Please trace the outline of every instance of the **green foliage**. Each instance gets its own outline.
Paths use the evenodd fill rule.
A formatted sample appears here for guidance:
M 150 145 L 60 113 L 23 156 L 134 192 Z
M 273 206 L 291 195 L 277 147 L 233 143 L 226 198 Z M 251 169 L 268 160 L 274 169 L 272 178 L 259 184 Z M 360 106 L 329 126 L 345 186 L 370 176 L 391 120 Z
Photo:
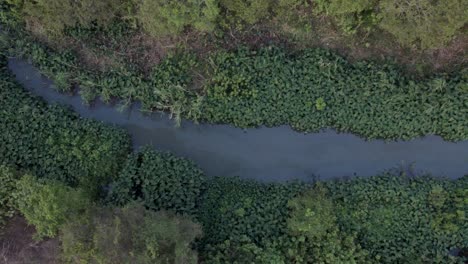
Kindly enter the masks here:
M 74 221 L 63 227 L 61 236 L 64 259 L 70 263 L 98 263 L 102 264 L 133 263 L 143 264 L 148 263 L 154 264 L 187 263 L 197 263 L 197 253 L 191 249 L 190 245 L 195 238 L 201 235 L 201 229 L 199 225 L 193 222 L 189 218 L 176 215 L 162 211 L 156 212 L 145 210 L 143 206 L 132 205 L 124 208 L 97 208 L 84 220 Z
M 286 220 L 288 215 L 287 204 L 288 200 L 307 187 L 296 184 L 287 185 L 275 184 L 264 184 L 232 178 L 214 178 L 209 183 L 198 213 L 198 218 L 204 228 L 205 235 L 201 243 L 208 253 L 206 259 L 222 260 L 220 251 L 242 251 L 249 256 L 257 251 L 257 249 L 253 249 L 250 242 L 257 244 L 258 250 L 271 251 L 266 248 L 270 241 L 286 233 Z M 226 257 L 231 259 L 237 256 Z M 255 254 L 250 257 L 258 256 Z
M 189 86 L 192 82 L 191 70 L 198 65 L 195 57 L 188 54 L 181 54 L 177 56 L 171 56 L 162 61 L 158 66 L 153 69 L 148 83 L 139 89 L 137 98 L 141 100 L 143 111 L 150 111 L 155 109 L 169 111 L 176 120 L 176 124 L 180 124 L 182 116 L 188 117 L 197 120 L 200 115 L 200 105 L 202 98 L 200 95 L 196 95 L 193 91 L 189 91 Z
M 35 27 L 38 21 L 48 34 L 55 35 L 61 35 L 66 27 L 72 27 L 78 25 L 85 26 L 90 26 L 95 22 L 99 25 L 106 25 L 125 10 L 121 10 L 126 7 L 126 0 L 102 0 L 98 1 L 90 0 L 82 0 L 78 1 L 70 0 L 23 0 L 19 3 L 22 13 L 30 27 Z
M 142 25 L 143 29 L 151 35 L 156 37 L 176 35 L 182 33 L 184 29 L 190 26 L 200 31 L 212 31 L 215 26 L 215 22 L 219 13 L 219 9 L 217 5 L 217 0 L 185 0 L 181 1 L 177 0 L 136 0 L 137 4 L 136 20 Z
M 288 206 L 291 210 L 288 222 L 288 229 L 292 236 L 292 243 L 284 243 L 283 250 L 288 251 L 288 255 L 294 263 L 367 263 L 367 252 L 362 250 L 356 240 L 355 234 L 347 234 L 341 231 L 337 223 L 336 210 L 332 200 L 328 198 L 327 190 L 322 185 L 318 184 L 313 188 L 302 195 L 289 201 Z
M 142 200 L 146 207 L 155 210 L 172 210 L 178 213 L 185 214 L 192 214 L 195 212 L 198 200 L 206 181 L 203 172 L 192 162 L 182 158 L 178 158 L 171 154 L 167 153 L 160 153 L 145 147 L 141 152 L 132 154 L 127 161 L 123 169 L 113 184 L 111 185 L 108 197 L 109 202 L 116 205 L 124 205 L 132 201 L 138 200 Z
M 87 193 L 78 189 L 73 189 L 60 183 L 54 182 L 41 183 L 32 176 L 23 176 L 18 182 L 15 197 L 18 209 L 24 216 L 28 222 L 34 226 L 37 232 L 35 237 L 39 239 L 46 237 L 55 237 L 58 233 L 60 229 L 68 220 L 76 218 L 83 214 L 91 204 Z
M 410 45 L 416 42 L 423 48 L 430 48 L 439 47 L 451 40 L 458 30 L 468 23 L 468 2 L 463 0 L 385 0 L 380 2 L 380 7 L 382 19 L 380 26 L 395 36 L 399 42 L 406 45 Z
M 321 49 L 311 49 L 295 54 L 287 54 L 282 49 L 266 48 L 258 51 L 250 51 L 242 48 L 236 52 L 220 52 L 213 57 L 213 73 L 205 88 L 206 93 L 202 107 L 202 119 L 214 123 L 228 123 L 239 127 L 291 125 L 295 129 L 301 131 L 314 132 L 326 127 L 331 127 L 343 132 L 351 132 L 370 139 L 378 138 L 389 139 L 409 139 L 424 135 L 437 134 L 448 140 L 463 140 L 468 138 L 468 121 L 465 110 L 468 99 L 466 76 L 461 74 L 450 78 L 441 76 L 418 81 L 406 78 L 396 69 L 388 65 L 380 66 L 365 62 L 350 64 L 341 57 Z M 321 103 L 326 101 L 326 107 Z
M 12 217 L 15 211 L 15 203 L 14 194 L 16 190 L 17 181 L 20 179 L 21 175 L 15 170 L 9 167 L 0 164 L 0 230 L 3 225 L 6 218 Z
M 251 25 L 269 17 L 270 15 L 270 10 L 275 2 L 271 0 L 220 0 L 220 4 L 227 13 L 223 16 L 226 20 L 227 25 L 234 25 L 239 28 L 242 28 L 243 25 Z
M 466 223 L 466 213 L 468 209 L 467 197 L 468 182 L 466 177 L 453 181 L 437 179 L 427 177 L 411 178 L 403 176 L 394 176 L 389 174 L 378 177 L 364 178 L 357 178 L 351 181 L 339 181 L 327 183 L 330 190 L 331 199 L 335 201 L 338 225 L 348 233 L 356 232 L 360 243 L 363 248 L 369 251 L 372 258 L 382 263 L 458 263 L 462 260 L 449 255 L 449 250 L 456 248 L 466 248 L 468 244 L 466 237 L 468 231 Z
M 284 264 L 285 262 L 281 252 L 274 248 L 269 246 L 265 248 L 259 246 L 246 236 L 242 236 L 234 240 L 227 240 L 222 243 L 217 245 L 214 247 L 208 247 L 208 257 L 205 261 L 205 263 L 214 264 L 219 264 L 230 263 L 234 264 L 255 263 L 263 263 L 267 264 L 271 263 L 278 264 Z
M 15 82 L 7 71 L 5 58 L 2 58 L 0 76 L 0 102 L 0 150 L 0 163 L 9 164 L 28 170 L 38 177 L 61 181 L 70 185 L 81 185 L 93 192 L 111 178 L 116 175 L 125 159 L 130 148 L 130 138 L 123 130 L 94 121 L 80 118 L 77 114 L 63 107 L 55 105 L 49 105 L 25 91 Z

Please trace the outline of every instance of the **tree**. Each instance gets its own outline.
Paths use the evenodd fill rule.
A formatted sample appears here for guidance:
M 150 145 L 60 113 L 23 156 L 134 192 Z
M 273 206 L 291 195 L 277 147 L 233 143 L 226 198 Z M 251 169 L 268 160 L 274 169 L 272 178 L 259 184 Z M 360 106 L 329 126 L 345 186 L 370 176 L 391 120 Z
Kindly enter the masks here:
M 39 239 L 46 237 L 55 237 L 60 229 L 68 220 L 77 218 L 85 212 L 91 203 L 84 191 L 78 189 L 74 189 L 57 182 L 40 183 L 38 180 L 31 176 L 24 176 L 18 182 L 15 197 L 17 201 L 17 205 L 19 210 L 30 224 L 34 225 L 37 231 L 36 238 Z
M 104 26 L 125 10 L 128 0 L 82 0 L 78 1 L 72 0 L 21 0 L 16 2 L 16 5 L 21 7 L 22 13 L 30 27 L 39 22 L 47 33 L 51 35 L 60 35 L 65 27 L 71 27 L 79 25 L 86 27 L 90 26 L 94 21 L 99 25 Z
M 135 263 L 139 264 L 150 263 L 159 263 L 163 264 L 170 263 L 197 263 L 197 252 L 192 250 L 190 245 L 196 237 L 201 235 L 201 227 L 187 218 L 163 211 L 155 212 L 147 210 L 142 206 L 135 204 L 122 208 L 94 208 L 85 221 L 81 220 L 71 222 L 63 228 L 61 238 L 64 257 L 68 262 L 75 263 Z
M 327 195 L 328 191 L 322 185 L 316 185 L 314 188 L 300 196 L 289 201 L 288 206 L 290 209 L 290 217 L 287 222 L 289 232 L 292 237 L 283 242 L 285 247 L 294 263 L 368 263 L 368 253 L 361 249 L 360 245 L 356 243 L 356 235 L 343 232 L 339 227 L 337 221 L 337 217 L 335 213 L 336 208 L 333 202 Z
M 464 0 L 385 0 L 380 2 L 380 11 L 382 18 L 379 26 L 395 36 L 400 43 L 407 45 L 418 43 L 421 48 L 432 48 L 441 46 L 451 40 L 458 30 L 468 22 L 468 2 Z

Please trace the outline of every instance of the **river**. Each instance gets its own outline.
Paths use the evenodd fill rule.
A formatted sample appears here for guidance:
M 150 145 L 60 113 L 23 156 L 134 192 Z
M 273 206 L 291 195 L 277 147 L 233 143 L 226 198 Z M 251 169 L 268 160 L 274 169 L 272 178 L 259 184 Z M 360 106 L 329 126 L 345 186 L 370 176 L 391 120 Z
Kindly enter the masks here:
M 293 130 L 287 126 L 268 128 L 264 127 L 247 129 L 242 129 L 227 125 L 195 124 L 190 121 L 183 120 L 180 127 L 176 127 L 166 113 L 141 114 L 137 103 L 125 111 L 119 111 L 114 107 L 98 102 L 91 107 L 84 105 L 79 95 L 67 95 L 56 92 L 53 88 L 53 82 L 44 77 L 30 64 L 23 60 L 9 59 L 9 68 L 24 87 L 48 102 L 69 105 L 83 117 L 94 119 L 124 127 L 131 135 L 135 149 L 145 145 L 151 145 L 160 150 L 168 151 L 193 160 L 210 176 L 237 176 L 265 181 L 309 180 L 315 177 L 322 179 L 375 175 L 383 171 L 394 168 L 402 168 L 412 174 L 430 173 L 436 176 L 445 176 L 451 178 L 458 178 L 468 173 L 468 141 L 456 142 L 448 142 L 437 136 L 428 136 L 408 141 L 398 141 L 386 142 L 382 140 L 367 141 L 355 135 L 340 133 L 328 129 L 318 133 L 305 134 Z

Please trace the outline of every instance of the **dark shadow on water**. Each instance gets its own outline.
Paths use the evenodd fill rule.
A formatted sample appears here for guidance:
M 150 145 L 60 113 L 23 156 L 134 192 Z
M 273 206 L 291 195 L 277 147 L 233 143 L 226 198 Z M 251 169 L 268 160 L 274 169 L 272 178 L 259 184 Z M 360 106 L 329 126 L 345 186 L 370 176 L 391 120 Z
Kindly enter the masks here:
M 386 142 L 379 140 L 368 141 L 351 134 L 339 134 L 332 130 L 311 134 L 298 133 L 286 126 L 271 128 L 241 129 L 226 125 L 195 124 L 184 120 L 179 128 L 175 127 L 174 122 L 165 114 L 157 113 L 149 115 L 141 113 L 137 104 L 122 112 L 98 101 L 91 108 L 83 104 L 79 95 L 63 95 L 51 88 L 52 82 L 40 74 L 33 66 L 22 60 L 10 59 L 9 66 L 19 82 L 34 94 L 39 96 L 50 103 L 58 103 L 70 106 L 82 116 L 121 126 L 127 129 L 132 136 L 135 149 L 144 145 L 151 145 L 160 150 L 169 151 L 193 160 L 210 176 L 237 176 L 265 181 L 310 180 L 315 178 L 326 179 L 341 177 L 370 176 L 391 168 L 411 168 L 406 174 L 410 175 L 428 172 L 434 175 L 455 178 L 468 174 L 468 141 L 454 143 L 445 141 L 437 136 L 429 136 L 408 141 Z

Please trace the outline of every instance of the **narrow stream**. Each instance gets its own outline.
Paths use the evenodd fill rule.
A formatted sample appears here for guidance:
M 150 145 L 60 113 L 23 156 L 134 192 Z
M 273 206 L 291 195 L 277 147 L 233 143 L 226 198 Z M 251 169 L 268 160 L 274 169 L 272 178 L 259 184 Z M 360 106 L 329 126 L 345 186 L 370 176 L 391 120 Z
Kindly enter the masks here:
M 149 115 L 140 114 L 137 105 L 121 113 L 113 107 L 98 102 L 91 108 L 84 105 L 79 95 L 71 96 L 61 94 L 52 89 L 53 83 L 38 72 L 33 66 L 22 60 L 9 59 L 9 68 L 15 74 L 18 81 L 34 94 L 40 96 L 50 103 L 58 103 L 71 106 L 81 116 L 119 125 L 127 129 L 131 135 L 136 148 L 145 145 L 151 145 L 160 150 L 166 150 L 193 160 L 210 176 L 237 176 L 266 181 L 280 181 L 297 179 L 308 180 L 314 176 L 324 179 L 339 177 L 370 176 L 389 169 L 402 167 L 406 169 L 413 168 L 411 173 L 419 174 L 427 171 L 434 175 L 455 178 L 468 174 L 468 141 L 455 143 L 447 142 L 436 136 L 429 136 L 409 141 L 385 142 L 381 140 L 367 141 L 351 134 L 339 134 L 332 130 L 326 130 L 320 133 L 308 134 L 299 133 L 286 126 L 271 128 L 241 129 L 228 125 L 195 124 L 189 121 L 183 121 L 181 127 L 177 128 L 167 115 L 157 113 Z

